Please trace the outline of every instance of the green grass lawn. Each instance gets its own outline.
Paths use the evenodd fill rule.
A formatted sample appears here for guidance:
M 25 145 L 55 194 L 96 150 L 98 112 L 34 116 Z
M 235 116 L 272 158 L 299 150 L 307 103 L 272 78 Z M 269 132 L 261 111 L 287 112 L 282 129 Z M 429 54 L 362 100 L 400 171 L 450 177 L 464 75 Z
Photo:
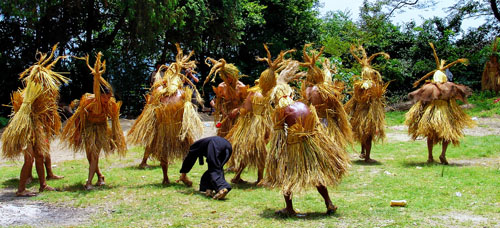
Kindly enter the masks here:
M 89 169 L 85 159 L 58 163 L 54 173 L 66 176 L 61 180 L 50 181 L 49 185 L 64 190 L 59 192 L 45 192 L 31 199 L 66 206 L 96 208 L 97 212 L 91 219 L 91 225 L 98 227 L 147 227 L 151 226 L 230 227 L 378 227 L 386 226 L 441 227 L 457 226 L 468 227 L 486 226 L 490 227 L 500 225 L 500 159 L 499 148 L 500 136 L 465 137 L 460 147 L 449 147 L 448 154 L 449 166 L 425 163 L 427 158 L 425 141 L 375 144 L 372 157 L 380 162 L 369 166 L 357 160 L 355 151 L 351 150 L 354 160 L 349 174 L 338 187 L 329 187 L 330 197 L 339 208 L 336 214 L 331 216 L 324 215 L 325 207 L 320 195 L 312 189 L 294 197 L 294 206 L 298 212 L 305 213 L 305 217 L 283 218 L 275 215 L 274 211 L 284 207 L 284 200 L 278 189 L 273 190 L 249 185 L 234 185 L 226 200 L 216 201 L 196 193 L 197 186 L 206 166 L 195 166 L 189 175 L 194 182 L 194 187 L 189 188 L 176 183 L 181 162 L 177 161 L 169 166 L 171 185 L 161 186 L 162 172 L 157 162 L 150 162 L 153 167 L 145 170 L 137 169 L 143 150 L 139 147 L 132 148 L 124 159 L 113 156 L 101 160 L 100 164 L 108 185 L 91 191 L 82 190 Z M 0 188 L 17 188 L 21 163 L 7 163 L 0 171 Z M 407 200 L 407 207 L 389 207 L 390 200 Z M 245 180 L 256 181 L 256 171 L 251 170 L 242 174 Z M 39 187 L 36 179 L 30 186 L 35 192 Z M 230 180 L 234 174 L 229 172 L 225 179 Z M 439 152 L 440 148 L 436 146 L 435 151 Z M 440 154 L 435 153 L 436 160 Z

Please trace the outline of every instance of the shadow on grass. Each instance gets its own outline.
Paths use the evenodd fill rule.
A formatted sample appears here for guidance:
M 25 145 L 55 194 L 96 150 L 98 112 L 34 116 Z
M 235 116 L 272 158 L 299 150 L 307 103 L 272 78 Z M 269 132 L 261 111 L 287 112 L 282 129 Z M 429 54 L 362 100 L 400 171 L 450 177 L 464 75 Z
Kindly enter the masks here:
M 159 165 L 148 165 L 147 167 L 143 168 L 141 168 L 137 165 L 132 165 L 134 166 L 130 166 L 123 168 L 126 170 L 142 170 L 140 171 L 147 170 L 155 170 L 161 168 L 161 166 Z
M 378 161 L 374 160 L 374 162 L 366 162 L 363 160 L 356 160 L 352 162 L 353 164 L 367 166 L 375 166 L 382 165 L 384 164 Z
M 176 189 L 189 188 L 185 184 L 181 183 L 177 183 L 176 181 L 170 181 L 170 183 L 168 184 L 163 184 L 162 185 L 161 180 L 156 183 L 152 183 L 141 185 L 133 186 L 132 188 L 142 189 L 143 188 L 158 188 L 156 189 L 172 188 Z
M 296 220 L 315 220 L 322 219 L 328 217 L 339 217 L 341 216 L 337 213 L 330 215 L 328 215 L 324 212 L 314 212 L 298 213 L 294 216 L 289 216 L 278 214 L 276 214 L 274 210 L 267 208 L 259 215 L 263 218 L 279 219 Z
M 430 163 L 425 161 L 425 162 L 407 161 L 403 161 L 402 164 L 404 167 L 411 168 L 418 166 L 423 167 L 432 167 L 436 166 L 453 167 L 472 166 L 472 164 L 461 164 L 450 162 L 450 164 L 446 165 L 444 165 L 440 163 L 435 161 Z
M 93 185 L 93 189 L 89 190 L 86 190 L 83 183 L 74 183 L 74 184 L 66 186 L 65 186 L 59 191 L 73 192 L 77 192 L 85 195 L 86 194 L 90 193 L 93 191 L 98 191 L 114 189 L 118 186 L 108 186 L 110 185 L 97 186 Z

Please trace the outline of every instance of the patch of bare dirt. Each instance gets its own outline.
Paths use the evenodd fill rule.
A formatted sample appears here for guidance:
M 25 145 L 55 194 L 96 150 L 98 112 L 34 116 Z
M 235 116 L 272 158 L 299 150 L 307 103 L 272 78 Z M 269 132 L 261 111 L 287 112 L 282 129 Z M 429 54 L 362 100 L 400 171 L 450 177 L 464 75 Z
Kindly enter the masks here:
M 0 189 L 0 227 L 11 226 L 26 226 L 43 227 L 66 226 L 71 226 L 84 225 L 90 222 L 89 218 L 97 211 L 91 208 L 77 208 L 38 202 L 28 198 L 16 197 L 15 194 L 15 189 Z
M 468 128 L 464 129 L 465 135 L 474 136 L 500 135 L 500 118 L 490 117 L 492 118 L 472 118 L 477 122 L 477 126 L 473 128 Z M 403 141 L 411 141 L 411 138 L 407 135 L 408 127 L 404 125 L 398 125 L 389 127 L 387 128 L 393 130 L 387 133 L 386 132 L 388 142 Z

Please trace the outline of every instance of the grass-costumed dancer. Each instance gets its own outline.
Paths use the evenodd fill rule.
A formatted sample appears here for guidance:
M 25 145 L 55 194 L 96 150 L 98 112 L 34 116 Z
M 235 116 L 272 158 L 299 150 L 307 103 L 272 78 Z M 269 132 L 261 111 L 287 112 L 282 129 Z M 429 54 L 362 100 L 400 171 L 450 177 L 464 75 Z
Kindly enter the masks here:
M 231 181 L 233 183 L 245 183 L 241 178 L 241 174 L 245 167 L 257 168 L 258 172 L 258 177 L 255 184 L 259 183 L 263 177 L 267 152 L 266 145 L 270 135 L 272 125 L 270 115 L 270 109 L 268 95 L 276 83 L 275 75 L 282 60 L 285 55 L 291 51 L 281 52 L 273 62 L 268 46 L 264 44 L 264 47 L 267 53 L 267 58 L 257 58 L 258 61 L 264 61 L 268 64 L 268 68 L 261 73 L 258 84 L 250 89 L 248 95 L 240 108 L 233 111 L 241 113 L 236 123 L 229 133 L 226 137 L 233 147 L 233 153 L 228 165 L 229 167 L 236 166 L 236 173 L 234 177 Z
M 385 113 L 384 109 L 385 103 L 385 99 L 384 94 L 389 83 L 384 83 L 380 74 L 377 70 L 373 69 L 370 62 L 377 56 L 382 55 L 385 59 L 389 59 L 389 55 L 383 52 L 376 53 L 368 57 L 365 50 L 362 46 L 356 47 L 351 45 L 350 51 L 354 57 L 361 65 L 362 69 L 361 74 L 361 79 L 357 81 L 353 84 L 354 90 L 353 96 L 345 105 L 345 109 L 350 117 L 350 122 L 355 140 L 361 143 L 361 152 L 360 157 L 367 162 L 376 162 L 370 156 L 373 142 L 385 139 Z M 361 56 L 357 56 L 360 51 Z
M 188 55 L 184 55 L 183 51 L 178 43 L 176 43 L 177 55 L 176 54 L 175 62 L 171 63 L 171 68 L 161 64 L 153 76 L 153 84 L 148 95 L 146 95 L 146 104 L 142 112 L 135 121 L 127 135 L 128 141 L 131 145 L 140 145 L 145 146 L 143 158 L 138 168 L 147 168 L 147 161 L 151 154 L 152 150 L 159 149 L 160 145 L 156 143 L 163 141 L 153 140 L 153 138 L 159 128 L 157 124 L 158 117 L 161 113 L 156 114 L 161 102 L 162 97 L 165 96 L 165 83 L 164 79 L 167 78 L 164 74 L 171 74 L 167 77 L 169 78 L 173 77 L 177 70 L 193 69 L 197 67 L 195 62 L 189 59 L 194 55 L 194 51 L 191 51 Z M 190 92 L 192 94 L 191 88 L 196 88 L 188 78 L 179 73 L 178 76 L 182 77 L 184 81 L 191 85 Z M 202 100 L 199 94 L 196 92 L 196 99 L 200 105 Z
M 302 84 L 302 96 L 306 105 L 314 105 L 318 116 L 326 128 L 330 136 L 343 148 L 352 143 L 352 132 L 348 117 L 340 100 L 341 96 L 336 85 L 333 83 L 328 62 L 322 62 L 324 69 L 320 69 L 316 64 L 323 51 L 322 47 L 318 54 L 313 50 L 310 56 L 305 49 L 312 44 L 308 44 L 304 46 L 303 55 L 304 62 L 301 66 L 306 66 L 308 69 L 305 81 Z
M 275 188 L 281 188 L 287 206 L 275 213 L 287 215 L 296 215 L 292 203 L 292 194 L 300 192 L 308 187 L 315 187 L 323 198 L 327 209 L 326 213 L 330 214 L 335 212 L 337 208 L 332 202 L 328 194 L 327 186 L 336 186 L 346 173 L 349 166 L 349 157 L 345 150 L 329 136 L 324 127 L 322 127 L 313 105 L 309 106 L 293 99 L 294 90 L 287 83 L 297 77 L 296 73 L 298 69 L 299 63 L 295 61 L 290 61 L 287 67 L 280 74 L 276 85 L 271 94 L 271 100 L 274 104 L 273 118 L 274 128 L 270 141 L 271 148 L 268 154 L 266 165 L 266 175 L 262 182 L 266 185 Z
M 89 163 L 89 172 L 87 181 L 84 186 L 87 191 L 93 189 L 92 182 L 94 176 L 96 173 L 98 178 L 96 186 L 101 186 L 105 184 L 105 179 L 99 168 L 99 158 L 102 149 L 106 155 L 116 152 L 123 157 L 126 153 L 127 147 L 121 126 L 119 120 L 121 102 L 117 102 L 113 96 L 112 87 L 102 76 L 106 68 L 106 61 L 101 61 L 102 55 L 100 51 L 96 56 L 96 60 L 93 67 L 89 65 L 89 56 L 80 59 L 85 60 L 87 66 L 90 70 L 93 77 L 93 94 L 85 93 L 80 100 L 79 105 L 72 117 L 68 119 L 62 133 L 62 137 L 69 147 L 75 151 L 85 151 L 87 159 Z M 111 120 L 111 127 L 107 125 L 110 118 Z
M 210 103 L 215 110 L 214 116 L 214 120 L 218 129 L 217 130 L 217 136 L 224 137 L 226 136 L 235 123 L 237 118 L 237 112 L 233 112 L 234 109 L 238 109 L 245 99 L 247 95 L 248 85 L 244 85 L 239 79 L 242 76 L 235 65 L 226 63 L 225 59 L 216 60 L 208 57 L 205 62 L 207 65 L 212 67 L 204 83 L 205 84 L 209 81 L 211 76 L 213 75 L 212 82 L 218 74 L 223 81 L 216 87 L 212 87 L 215 94 L 215 99 L 210 102 Z
M 163 78 L 155 82 L 153 86 L 149 104 L 138 118 L 129 132 L 128 139 L 130 144 L 135 144 L 144 145 L 146 149 L 145 153 L 150 153 L 152 157 L 160 161 L 163 174 L 163 184 L 169 184 L 168 171 L 168 163 L 177 159 L 184 159 L 188 152 L 191 144 L 202 135 L 203 127 L 200 117 L 191 101 L 193 90 L 189 87 L 183 87 L 183 81 L 188 81 L 185 75 L 181 74 L 182 69 L 186 69 L 189 66 L 193 67 L 194 61 L 189 61 L 193 52 L 185 57 L 179 47 L 178 54 L 175 62 L 168 67 L 164 65 L 161 66 L 159 72 L 164 68 L 166 68 Z M 179 179 L 189 186 L 192 184 L 184 175 Z M 201 99 L 197 93 L 198 102 L 202 103 Z
M 66 56 L 59 56 L 52 61 L 57 45 L 54 45 L 50 54 L 37 52 L 38 61 L 19 75 L 22 80 L 25 87 L 22 91 L 14 93 L 12 97 L 13 105 L 13 116 L 2 135 L 2 141 L 3 157 L 10 159 L 14 159 L 22 155 L 24 156 L 24 163 L 21 170 L 19 186 L 16 195 L 19 196 L 34 196 L 37 194 L 25 189 L 30 177 L 34 160 L 40 184 L 39 192 L 56 190 L 47 185 L 45 176 L 44 165 L 50 152 L 50 142 L 54 137 L 60 133 L 61 124 L 61 120 L 57 111 L 58 107 L 59 89 L 62 83 L 66 83 L 69 79 L 51 70 L 56 63 Z M 46 167 L 49 175 L 51 174 L 50 167 Z
M 408 125 L 408 133 L 414 141 L 419 136 L 427 138 L 428 156 L 428 162 L 433 162 L 432 148 L 435 144 L 442 143 L 442 152 L 439 158 L 442 164 L 448 164 L 446 157 L 446 151 L 450 142 L 455 145 L 459 145 L 459 141 L 464 135 L 462 130 L 466 127 L 473 127 L 475 123 L 458 105 L 456 100 L 466 101 L 466 97 L 472 93 L 472 90 L 466 86 L 453 83 L 448 81 L 444 71 L 458 63 L 467 64 L 467 59 L 459 59 L 449 64 L 445 65 L 445 60 L 439 60 L 433 44 L 430 43 L 433 52 L 437 67 L 436 69 L 430 72 L 413 84 L 415 88 L 419 83 L 432 75 L 433 79 L 427 82 L 420 88 L 409 94 L 409 98 L 416 102 L 406 114 L 405 124 Z
M 489 61 L 486 62 L 485 65 L 482 76 L 481 84 L 482 88 L 482 90 L 488 90 L 495 91 L 497 94 L 500 90 L 500 65 L 498 61 L 498 55 L 497 50 L 498 38 L 495 38 L 493 44 L 492 53 L 491 53 Z

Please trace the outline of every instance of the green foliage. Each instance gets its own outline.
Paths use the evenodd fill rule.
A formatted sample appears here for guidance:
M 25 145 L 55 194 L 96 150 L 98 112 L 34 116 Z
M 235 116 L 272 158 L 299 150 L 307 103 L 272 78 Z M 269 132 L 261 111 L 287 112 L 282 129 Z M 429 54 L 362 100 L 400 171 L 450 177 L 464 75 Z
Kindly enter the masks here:
M 9 118 L 1 117 L 0 118 L 0 128 L 1 128 L 5 127 L 8 123 L 9 122 Z
M 500 99 L 500 96 L 491 91 L 480 91 L 482 92 L 477 92 L 468 98 L 468 103 L 473 104 L 473 108 L 467 109 L 467 113 L 472 116 L 479 117 L 485 117 L 500 116 L 500 102 L 494 103 L 495 100 Z

